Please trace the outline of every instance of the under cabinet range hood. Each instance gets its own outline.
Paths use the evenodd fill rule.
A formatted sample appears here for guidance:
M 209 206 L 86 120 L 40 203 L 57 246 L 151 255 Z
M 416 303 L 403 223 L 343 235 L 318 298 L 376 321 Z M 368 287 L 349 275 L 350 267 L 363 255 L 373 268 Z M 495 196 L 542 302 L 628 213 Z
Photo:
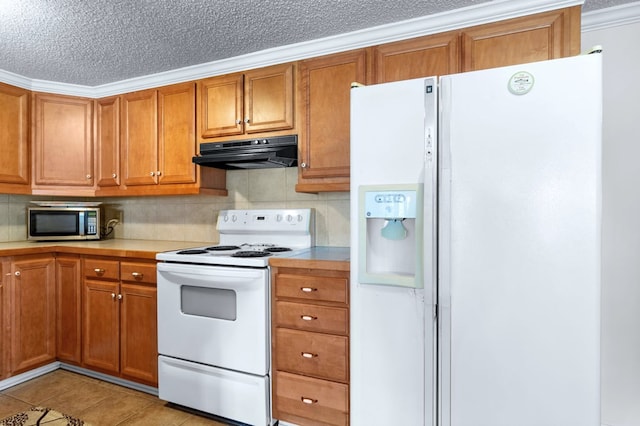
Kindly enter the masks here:
M 297 166 L 297 134 L 267 138 L 222 142 L 200 143 L 200 155 L 193 158 L 193 162 L 202 166 L 224 169 L 254 169 L 288 167 Z

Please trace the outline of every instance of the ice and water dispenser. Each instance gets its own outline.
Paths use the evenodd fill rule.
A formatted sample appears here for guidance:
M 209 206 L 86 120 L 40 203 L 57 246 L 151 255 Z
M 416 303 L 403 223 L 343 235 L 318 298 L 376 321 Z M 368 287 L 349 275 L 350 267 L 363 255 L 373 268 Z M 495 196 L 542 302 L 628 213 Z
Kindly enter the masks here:
M 410 185 L 375 185 L 359 187 L 359 262 L 359 282 L 363 284 L 386 285 L 419 288 L 423 287 L 422 275 L 423 217 L 422 184 Z

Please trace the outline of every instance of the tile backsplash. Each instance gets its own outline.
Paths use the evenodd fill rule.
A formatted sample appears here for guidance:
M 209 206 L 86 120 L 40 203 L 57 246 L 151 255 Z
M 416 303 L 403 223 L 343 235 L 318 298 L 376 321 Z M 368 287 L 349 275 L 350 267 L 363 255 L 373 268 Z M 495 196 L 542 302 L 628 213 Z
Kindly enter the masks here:
M 297 179 L 297 168 L 227 171 L 227 187 L 229 193 L 228 197 L 200 195 L 186 196 L 132 197 L 104 198 L 106 219 L 118 219 L 122 222 L 115 226 L 113 234 L 108 238 L 186 241 L 216 243 L 219 239 L 215 227 L 218 211 L 225 209 L 298 208 L 314 208 L 316 215 L 316 244 L 327 246 L 348 246 L 350 234 L 349 218 L 350 202 L 349 193 L 328 193 L 310 194 L 294 192 Z M 0 242 L 26 240 L 26 208 L 31 200 L 51 199 L 51 197 L 42 197 L 0 194 Z M 61 200 L 70 197 L 56 197 Z

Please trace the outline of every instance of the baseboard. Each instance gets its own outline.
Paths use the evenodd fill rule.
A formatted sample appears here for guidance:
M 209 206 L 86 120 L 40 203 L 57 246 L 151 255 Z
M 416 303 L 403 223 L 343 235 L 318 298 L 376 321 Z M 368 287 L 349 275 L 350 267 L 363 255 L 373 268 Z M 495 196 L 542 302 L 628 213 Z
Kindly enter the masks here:
M 64 363 L 59 363 L 61 369 L 74 372 L 80 374 L 118 385 L 136 390 L 156 396 L 158 396 L 158 390 L 157 388 L 127 380 L 118 377 L 112 376 L 73 365 Z
M 60 367 L 61 362 L 53 362 L 53 363 L 22 373 L 18 375 L 10 377 L 4 380 L 0 381 L 0 391 L 17 385 L 56 370 Z
M 15 376 L 10 377 L 4 380 L 0 381 L 0 391 L 7 389 L 56 370 L 61 369 L 73 372 L 132 389 L 153 395 L 158 397 L 158 389 L 154 387 L 149 386 L 94 371 L 73 365 L 60 362 L 54 362 L 38 368 L 37 368 Z

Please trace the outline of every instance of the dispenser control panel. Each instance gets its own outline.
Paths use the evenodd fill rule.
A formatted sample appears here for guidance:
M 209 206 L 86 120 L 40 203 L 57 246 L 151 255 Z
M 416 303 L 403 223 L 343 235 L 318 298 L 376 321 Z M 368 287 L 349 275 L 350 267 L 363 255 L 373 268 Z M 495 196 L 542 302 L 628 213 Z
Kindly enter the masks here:
M 365 214 L 367 218 L 415 218 L 417 211 L 417 192 L 412 190 L 404 191 L 369 191 L 365 192 Z

